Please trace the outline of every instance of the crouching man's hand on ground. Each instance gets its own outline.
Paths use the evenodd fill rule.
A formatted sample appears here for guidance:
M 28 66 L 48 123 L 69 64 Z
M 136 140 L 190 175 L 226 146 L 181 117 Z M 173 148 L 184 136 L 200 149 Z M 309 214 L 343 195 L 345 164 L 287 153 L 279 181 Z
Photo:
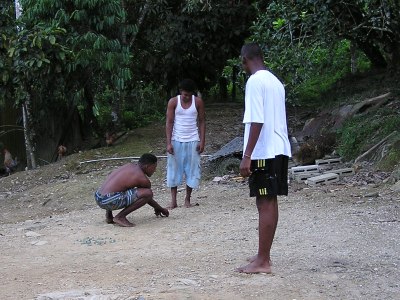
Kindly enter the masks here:
M 169 212 L 166 208 L 162 208 L 160 209 L 154 209 L 155 212 L 154 212 L 156 216 L 167 217 L 169 216 Z

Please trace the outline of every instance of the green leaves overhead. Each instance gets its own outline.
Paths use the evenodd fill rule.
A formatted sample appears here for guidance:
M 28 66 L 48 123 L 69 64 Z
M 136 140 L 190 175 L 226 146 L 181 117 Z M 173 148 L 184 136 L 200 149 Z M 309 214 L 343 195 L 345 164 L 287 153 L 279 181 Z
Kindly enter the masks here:
M 86 84 L 90 81 L 95 82 L 109 81 L 110 86 L 114 84 L 116 88 L 123 86 L 120 82 L 130 77 L 126 76 L 115 81 L 113 70 L 129 64 L 130 59 L 129 50 L 120 44 L 121 23 L 126 17 L 125 11 L 121 8 L 120 1 L 87 0 L 79 1 L 37 1 L 27 0 L 21 2 L 24 9 L 22 19 L 25 24 L 25 32 L 37 26 L 36 20 L 40 20 L 44 26 L 52 26 L 55 22 L 65 35 L 61 42 L 66 52 L 61 51 L 54 56 L 64 62 L 65 77 L 71 82 L 67 84 L 77 86 L 71 91 L 80 90 L 81 84 Z M 38 35 L 32 42 L 41 49 L 42 40 Z M 55 45 L 55 37 L 51 36 L 49 40 L 50 45 Z M 133 27 L 127 27 L 127 31 L 134 31 Z M 88 77 L 82 81 L 82 76 Z M 39 65 L 46 61 L 42 60 Z
M 17 32 L 16 36 L 10 39 L 10 46 L 7 51 L 9 56 L 13 62 L 13 81 L 16 90 L 20 89 L 24 89 L 29 86 L 31 90 L 35 90 L 40 96 L 46 88 L 46 84 L 52 82 L 54 75 L 59 73 L 66 57 L 71 55 L 70 51 L 59 43 L 66 32 L 63 28 L 55 26 L 47 27 L 44 23 L 39 23 L 30 30 L 24 28 Z M 16 97 L 16 103 L 22 102 L 26 99 Z M 42 84 L 41 85 L 31 84 L 39 80 Z M 16 91 L 16 95 L 25 95 L 25 93 Z
M 251 39 L 265 45 L 266 60 L 269 65 L 289 85 L 289 89 L 293 94 L 300 84 L 314 76 L 323 75 L 334 69 L 337 74 L 343 74 L 350 71 L 350 45 L 356 46 L 355 50 L 359 57 L 367 57 L 373 67 L 398 69 L 400 62 L 400 12 L 399 1 L 380 1 L 368 0 L 346 1 L 311 0 L 302 0 L 296 1 L 284 0 L 282 1 L 257 1 L 256 7 L 259 12 L 258 17 L 251 29 L 253 33 Z M 336 69 L 339 62 L 348 59 L 343 65 L 346 69 Z M 319 53 L 325 53 L 322 57 Z
M 155 16 L 150 8 L 140 33 L 135 48 L 143 53 L 134 52 L 138 58 L 135 69 L 139 70 L 139 75 L 143 74 L 166 85 L 168 90 L 173 89 L 182 78 L 189 77 L 196 81 L 200 89 L 204 91 L 217 82 L 226 62 L 229 58 L 238 56 L 244 40 L 249 34 L 249 26 L 254 19 L 255 13 L 254 7 L 247 1 L 165 1 L 167 4 L 157 4 L 159 11 Z

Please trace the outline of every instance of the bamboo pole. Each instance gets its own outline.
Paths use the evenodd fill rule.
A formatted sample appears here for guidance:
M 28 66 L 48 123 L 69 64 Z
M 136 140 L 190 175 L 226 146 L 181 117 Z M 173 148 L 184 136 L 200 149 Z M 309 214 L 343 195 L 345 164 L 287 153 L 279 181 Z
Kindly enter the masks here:
M 122 160 L 129 160 L 127 159 L 134 160 L 138 160 L 141 158 L 138 156 L 133 156 L 131 157 L 124 157 L 110 158 L 106 158 L 90 160 L 79 162 L 80 165 L 87 163 L 88 163 L 103 161 Z M 158 158 L 167 158 L 167 156 L 155 156 Z M 201 157 L 209 157 L 212 155 L 201 155 Z

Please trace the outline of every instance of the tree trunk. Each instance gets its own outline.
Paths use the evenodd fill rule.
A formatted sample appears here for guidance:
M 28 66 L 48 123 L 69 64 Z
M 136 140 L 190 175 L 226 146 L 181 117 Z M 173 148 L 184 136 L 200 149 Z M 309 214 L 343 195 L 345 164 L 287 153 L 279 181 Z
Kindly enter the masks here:
M 69 108 L 67 117 L 63 127 L 62 128 L 61 135 L 58 141 L 56 149 L 55 149 L 51 159 L 51 161 L 56 161 L 58 156 L 58 146 L 62 145 L 67 146 L 65 143 L 65 140 L 68 133 L 73 126 L 72 122 L 73 120 L 74 115 L 76 111 L 77 110 L 75 105 L 71 105 Z
M 233 66 L 232 71 L 232 93 L 231 98 L 232 96 L 232 102 L 235 102 L 236 100 L 237 81 L 237 77 L 238 71 L 239 71 L 237 66 Z
M 399 54 L 400 48 L 400 41 L 393 41 L 393 46 L 392 44 L 390 63 L 389 68 L 391 72 L 396 73 L 400 71 L 399 69 L 400 67 L 400 52 Z
M 356 46 L 354 42 L 352 40 L 350 43 L 350 50 L 351 60 L 350 64 L 351 70 L 351 74 L 353 74 L 357 73 L 357 57 Z
M 145 17 L 146 16 L 148 11 L 150 7 L 149 1 L 146 1 L 142 10 L 139 17 L 137 25 L 138 30 L 133 36 L 130 41 L 129 46 L 131 49 L 136 39 L 138 33 L 142 24 L 143 24 Z
M 375 46 L 370 43 L 363 41 L 357 40 L 356 42 L 359 47 L 365 54 L 367 56 L 371 63 L 373 68 L 382 69 L 386 68 L 387 67 L 387 63 L 384 57 L 378 47 Z
M 228 98 L 227 81 L 225 77 L 220 77 L 219 80 L 219 101 L 221 102 L 225 102 L 229 99 Z
M 82 136 L 86 139 L 91 138 L 92 132 L 92 128 L 100 137 L 101 133 L 100 128 L 98 122 L 93 113 L 94 101 L 93 93 L 92 92 L 90 80 L 89 80 L 87 84 L 85 85 L 84 90 L 84 94 L 86 101 L 87 104 L 84 111 L 84 121 L 85 125 L 83 126 L 84 132 L 82 132 Z
M 27 99 L 23 105 L 22 104 L 23 120 L 24 133 L 26 150 L 27 164 L 27 168 L 32 167 L 30 168 L 35 169 L 37 167 L 36 162 L 35 153 L 33 145 L 33 139 L 34 133 L 33 128 L 29 125 L 32 123 L 31 120 L 30 103 L 30 99 Z

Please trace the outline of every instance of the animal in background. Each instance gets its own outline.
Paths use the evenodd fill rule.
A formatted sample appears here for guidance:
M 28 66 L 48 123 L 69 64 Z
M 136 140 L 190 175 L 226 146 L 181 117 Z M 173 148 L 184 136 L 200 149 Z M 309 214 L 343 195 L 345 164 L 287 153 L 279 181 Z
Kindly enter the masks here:
M 116 133 L 111 131 L 107 131 L 105 135 L 105 138 L 107 146 L 112 146 L 117 139 L 118 138 Z
M 64 145 L 60 145 L 59 147 L 58 145 L 58 156 L 57 160 L 60 160 L 66 155 L 67 149 Z
M 15 171 L 16 167 L 18 164 L 17 158 L 14 160 L 10 152 L 6 149 L 3 150 L 4 154 L 4 167 L 7 173 L 9 174 Z

